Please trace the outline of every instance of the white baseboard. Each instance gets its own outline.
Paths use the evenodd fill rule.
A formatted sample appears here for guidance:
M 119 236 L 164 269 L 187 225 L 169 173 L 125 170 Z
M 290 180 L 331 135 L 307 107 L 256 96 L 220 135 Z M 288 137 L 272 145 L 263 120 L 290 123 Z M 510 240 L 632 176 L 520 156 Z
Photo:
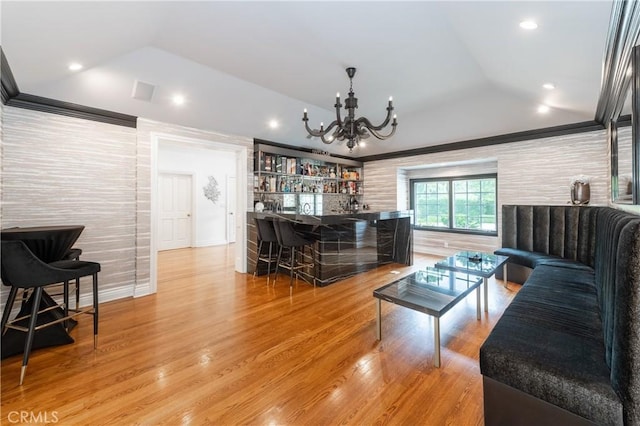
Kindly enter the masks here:
M 227 245 L 228 243 L 226 239 L 219 239 L 215 240 L 212 240 L 198 241 L 195 243 L 195 247 L 205 247 L 212 246 Z
M 149 282 L 145 282 L 147 283 L 136 285 L 134 290 L 133 293 L 133 297 L 136 298 L 146 296 L 154 293 Z

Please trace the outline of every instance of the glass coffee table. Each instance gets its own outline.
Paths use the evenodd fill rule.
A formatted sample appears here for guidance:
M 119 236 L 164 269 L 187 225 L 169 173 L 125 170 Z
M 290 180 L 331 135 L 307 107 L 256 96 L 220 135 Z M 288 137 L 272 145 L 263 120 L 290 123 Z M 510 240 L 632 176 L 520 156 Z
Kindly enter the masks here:
M 466 273 L 482 277 L 484 284 L 484 299 L 485 312 L 488 312 L 488 278 L 495 274 L 496 270 L 503 265 L 504 281 L 507 288 L 507 271 L 506 264 L 509 258 L 508 256 L 504 256 L 474 251 L 461 251 L 434 264 L 436 268 Z
M 477 294 L 477 320 L 481 318 L 480 286 L 482 282 L 482 278 L 469 274 L 429 267 L 374 290 L 373 295 L 377 300 L 377 339 L 381 341 L 381 304 L 382 300 L 425 313 L 434 317 L 434 365 L 440 368 L 440 335 L 439 318 L 475 289 Z

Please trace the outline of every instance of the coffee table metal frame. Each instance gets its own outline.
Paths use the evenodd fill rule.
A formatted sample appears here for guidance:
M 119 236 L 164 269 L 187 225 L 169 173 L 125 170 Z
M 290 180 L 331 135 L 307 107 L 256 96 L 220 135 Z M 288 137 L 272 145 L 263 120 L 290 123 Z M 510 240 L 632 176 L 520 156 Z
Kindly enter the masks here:
M 377 300 L 377 340 L 381 341 L 382 335 L 381 312 L 381 304 L 382 300 L 428 314 L 434 318 L 434 365 L 439 368 L 441 363 L 440 348 L 440 329 L 439 318 L 475 289 L 477 297 L 477 319 L 481 320 L 481 304 L 480 287 L 482 279 L 469 274 L 427 267 L 424 271 L 419 271 L 374 290 L 373 295 Z M 445 284 L 442 288 L 439 284 Z
M 436 263 L 434 267 L 442 269 L 465 273 L 482 277 L 484 286 L 484 310 L 488 313 L 488 278 L 495 274 L 496 270 L 502 266 L 504 283 L 505 289 L 507 286 L 507 263 L 510 257 L 475 251 L 461 251 Z

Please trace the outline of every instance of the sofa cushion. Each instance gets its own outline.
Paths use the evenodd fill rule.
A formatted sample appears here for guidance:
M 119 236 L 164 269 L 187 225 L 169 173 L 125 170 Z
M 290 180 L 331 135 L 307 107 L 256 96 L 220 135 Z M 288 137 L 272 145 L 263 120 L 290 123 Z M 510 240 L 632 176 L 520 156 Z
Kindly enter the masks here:
M 509 263 L 512 263 L 528 267 L 532 269 L 539 265 L 547 265 L 593 272 L 593 268 L 590 267 L 581 262 L 574 260 L 566 259 L 559 257 L 538 252 L 533 252 L 512 248 L 500 248 L 493 253 L 505 256 L 509 256 Z
M 588 266 L 581 262 L 567 259 L 557 258 L 550 258 L 540 259 L 536 262 L 536 266 L 544 265 L 577 270 L 581 270 L 594 273 L 594 269 Z
M 493 252 L 496 254 L 505 256 L 509 256 L 509 263 L 515 263 L 533 269 L 540 260 L 552 259 L 554 257 L 544 253 L 536 252 L 513 248 L 501 248 Z
M 598 305 L 594 283 L 594 272 L 546 265 L 539 265 L 508 307 L 480 350 L 480 365 L 482 374 L 600 424 L 622 424 L 622 403 L 611 386 L 610 371 L 606 362 L 602 326 L 598 312 Z

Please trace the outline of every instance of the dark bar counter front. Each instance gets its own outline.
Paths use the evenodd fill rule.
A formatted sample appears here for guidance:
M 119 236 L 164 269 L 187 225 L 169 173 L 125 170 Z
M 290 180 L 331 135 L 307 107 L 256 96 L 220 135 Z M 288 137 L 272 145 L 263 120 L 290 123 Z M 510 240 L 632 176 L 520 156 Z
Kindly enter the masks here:
M 256 265 L 257 233 L 254 218 L 291 221 L 297 229 L 306 234 L 311 233 L 316 240 L 316 285 L 325 286 L 334 282 L 377 267 L 384 264 L 393 263 L 413 265 L 412 211 L 371 212 L 364 211 L 357 213 L 336 214 L 319 216 L 288 213 L 254 212 L 247 212 L 247 272 L 253 273 Z M 257 275 L 266 274 L 268 265 L 264 262 L 259 262 Z M 308 269 L 302 274 L 304 279 L 313 282 L 313 269 Z M 275 261 L 270 270 L 274 271 Z M 265 243 L 263 250 L 267 248 Z

